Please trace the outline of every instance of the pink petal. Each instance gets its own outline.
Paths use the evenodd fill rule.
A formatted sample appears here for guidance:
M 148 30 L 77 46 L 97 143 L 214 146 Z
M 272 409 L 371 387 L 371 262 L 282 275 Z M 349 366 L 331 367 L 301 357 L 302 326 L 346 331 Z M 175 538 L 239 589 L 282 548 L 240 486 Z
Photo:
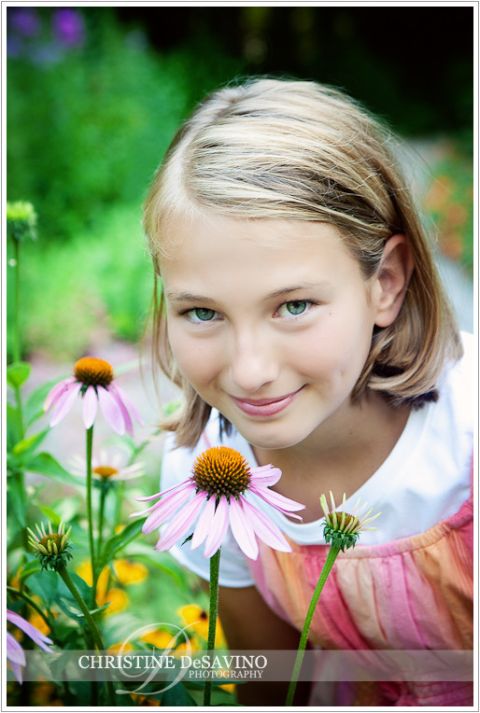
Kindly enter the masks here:
M 113 382 L 110 387 L 110 390 L 114 390 L 122 400 L 130 415 L 132 417 L 141 425 L 143 425 L 143 420 L 138 410 L 124 392 Z
M 126 430 L 129 435 L 133 436 L 133 424 L 128 410 L 124 401 L 122 393 L 114 383 L 111 383 L 107 389 L 117 403 L 119 407 L 124 421 L 124 425 Z
M 82 383 L 74 382 L 69 385 L 66 390 L 61 393 L 58 398 L 50 420 L 50 426 L 55 426 L 64 418 L 71 409 L 82 387 Z
M 7 620 L 14 624 L 30 637 L 37 645 L 45 651 L 50 652 L 50 647 L 45 644 L 53 644 L 52 640 L 43 634 L 35 627 L 22 617 L 14 612 L 7 609 Z
M 258 546 L 255 537 L 254 529 L 246 516 L 241 504 L 232 497 L 230 504 L 230 524 L 233 535 L 239 546 L 248 558 L 256 560 L 258 555 Z M 245 503 L 244 498 L 242 503 Z
M 210 529 L 215 510 L 215 497 L 211 497 L 207 502 L 198 520 L 191 543 L 191 548 L 194 549 L 198 547 L 206 538 Z
M 250 521 L 256 533 L 266 544 L 275 549 L 286 552 L 291 552 L 291 547 L 276 524 L 269 519 L 267 515 L 243 499 L 243 505 L 246 517 Z
M 161 551 L 169 549 L 189 531 L 193 530 L 196 515 L 203 505 L 206 495 L 205 493 L 198 493 L 193 500 L 188 503 L 177 515 L 175 519 L 166 527 L 164 532 L 157 543 L 155 549 Z
M 22 667 L 17 664 L 13 663 L 11 663 L 11 667 L 15 677 L 18 683 L 22 685 L 23 681 Z
M 44 411 L 47 411 L 50 407 L 54 405 L 63 391 L 68 389 L 70 385 L 77 380 L 73 377 L 61 381 L 52 388 L 48 394 L 44 403 Z
M 291 515 L 290 511 L 294 511 L 304 509 L 305 505 L 286 497 L 267 488 L 252 484 L 250 490 L 280 511 L 293 517 L 296 516 Z
M 119 435 L 123 435 L 125 431 L 125 425 L 123 415 L 119 405 L 113 396 L 104 387 L 98 386 L 98 396 L 101 409 L 108 423 Z
M 169 488 L 152 495 L 148 496 L 136 497 L 135 499 L 139 501 L 144 502 L 159 498 L 168 493 L 181 487 L 183 487 L 188 483 L 193 486 L 191 478 L 188 479 L 179 484 L 174 485 Z
M 190 499 L 190 492 L 178 491 L 177 492 L 169 495 L 157 505 L 145 522 L 142 529 L 143 534 L 151 532 L 162 524 L 174 513 L 181 509 Z
M 211 557 L 218 549 L 221 545 L 225 536 L 228 526 L 229 505 L 226 498 L 222 496 L 219 501 L 211 525 L 211 530 L 207 538 L 205 546 L 204 555 L 207 557 Z
M 89 386 L 86 391 L 83 397 L 83 420 L 85 428 L 88 429 L 92 426 L 95 420 L 96 415 L 98 406 L 98 398 L 94 388 L 95 387 Z
M 130 517 L 137 516 L 141 516 L 154 511 L 158 506 L 166 500 L 166 495 L 169 498 L 179 492 L 186 490 L 190 490 L 195 493 L 196 488 L 190 479 L 168 489 L 147 498 L 135 498 L 138 500 L 151 500 L 154 498 L 161 498 L 161 500 L 143 511 L 136 512 L 131 514 Z
M 26 659 L 24 651 L 21 645 L 16 640 L 11 633 L 7 631 L 7 637 L 6 641 L 7 645 L 7 659 L 13 664 L 17 664 L 21 666 L 26 666 Z
M 272 466 L 266 466 L 259 469 L 252 469 L 251 474 L 251 483 L 252 485 L 256 484 L 260 487 L 264 487 L 273 485 L 277 483 L 281 477 L 282 471 L 279 469 Z

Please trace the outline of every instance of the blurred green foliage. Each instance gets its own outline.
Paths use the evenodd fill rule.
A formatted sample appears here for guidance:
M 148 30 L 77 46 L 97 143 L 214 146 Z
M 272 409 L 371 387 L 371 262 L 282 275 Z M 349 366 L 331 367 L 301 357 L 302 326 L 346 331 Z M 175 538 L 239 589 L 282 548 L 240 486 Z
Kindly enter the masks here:
M 150 301 L 152 286 L 150 261 L 142 234 L 140 204 L 134 203 L 111 208 L 88 230 L 81 231 L 69 240 L 55 243 L 37 243 L 22 255 L 22 285 L 20 319 L 26 354 L 34 348 L 58 359 L 70 360 L 86 352 L 96 337 L 110 332 L 125 340 L 136 341 L 142 334 Z M 9 325 L 13 324 L 14 299 L 7 299 Z M 13 280 L 8 280 L 8 296 L 13 290 Z M 13 335 L 8 333 L 9 348 Z
M 140 29 L 122 30 L 110 8 L 71 9 L 69 32 L 65 38 L 55 33 L 58 11 L 52 8 L 9 9 L 9 38 L 7 123 L 8 127 L 8 200 L 30 200 L 38 213 L 39 243 L 22 254 L 21 277 L 22 288 L 20 316 L 24 347 L 27 354 L 35 347 L 57 358 L 71 358 L 87 349 L 97 329 L 108 329 L 121 339 L 137 340 L 143 329 L 151 291 L 149 262 L 141 231 L 141 204 L 152 176 L 182 119 L 205 92 L 232 77 L 241 65 L 219 53 L 214 44 L 195 43 L 160 56 L 151 49 Z M 8 279 L 8 317 L 12 326 L 13 280 Z M 82 32 L 72 35 L 75 21 Z M 9 330 L 8 343 L 11 355 L 12 338 Z
M 8 61 L 8 98 L 7 107 L 8 151 L 8 200 L 28 199 L 36 206 L 42 227 L 42 240 L 64 240 L 80 230 L 91 227 L 104 209 L 116 203 L 140 199 L 180 121 L 204 92 L 231 77 L 239 67 L 211 46 L 204 53 L 191 46 L 160 56 L 148 47 L 140 30 L 122 31 L 108 8 L 90 9 L 81 16 L 85 24 L 84 44 L 64 47 L 52 36 L 51 26 L 55 19 L 55 9 L 36 9 L 40 30 Z M 12 28 L 11 39 L 16 38 Z

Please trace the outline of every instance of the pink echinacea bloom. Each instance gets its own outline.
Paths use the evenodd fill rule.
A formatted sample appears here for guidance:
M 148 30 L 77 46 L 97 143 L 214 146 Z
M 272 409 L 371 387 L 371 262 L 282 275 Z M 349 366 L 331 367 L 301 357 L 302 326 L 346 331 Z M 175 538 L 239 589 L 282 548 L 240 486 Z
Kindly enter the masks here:
M 230 526 L 234 538 L 245 555 L 254 560 L 258 555 L 257 537 L 273 548 L 288 552 L 292 550 L 280 529 L 254 501 L 259 498 L 279 512 L 297 519 L 303 519 L 292 512 L 302 510 L 305 506 L 269 489 L 281 478 L 281 471 L 271 465 L 251 468 L 239 452 L 231 448 L 221 446 L 208 449 L 196 459 L 191 476 L 177 485 L 151 496 L 137 499 L 145 501 L 161 498 L 158 502 L 146 510 L 135 515 L 148 515 L 143 527 L 143 533 L 149 533 L 168 522 L 156 545 L 156 549 L 160 551 L 169 549 L 180 540 L 193 533 L 191 544 L 192 550 L 205 543 L 204 555 L 210 558 L 220 547 Z
M 35 627 L 17 613 L 7 609 L 6 615 L 6 619 L 20 629 L 36 643 L 45 652 L 52 653 L 51 644 L 53 644 L 52 640 L 43 634 Z M 26 664 L 25 652 L 20 644 L 11 633 L 7 631 L 7 659 L 10 664 L 18 684 L 23 682 L 22 673 L 22 669 Z
M 83 405 L 83 421 L 86 429 L 90 428 L 96 419 L 98 403 L 108 423 L 118 434 L 123 435 L 125 431 L 132 435 L 133 431 L 132 416 L 137 422 L 142 423 L 142 419 L 134 406 L 129 401 L 114 382 L 114 376 L 112 367 L 107 361 L 93 357 L 83 357 L 75 363 L 73 376 L 60 382 L 53 387 L 49 393 L 44 404 L 44 411 L 52 410 L 50 426 L 55 426 L 66 416 L 71 409 L 78 395 L 82 395 Z

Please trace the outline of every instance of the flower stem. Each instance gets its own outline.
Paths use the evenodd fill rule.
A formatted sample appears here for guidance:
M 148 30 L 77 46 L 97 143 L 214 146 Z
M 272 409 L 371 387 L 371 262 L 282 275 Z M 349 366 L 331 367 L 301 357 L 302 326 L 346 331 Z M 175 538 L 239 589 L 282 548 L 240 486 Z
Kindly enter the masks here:
M 28 595 L 24 592 L 17 589 L 7 584 L 7 591 L 12 593 L 12 594 L 21 598 L 42 617 L 45 622 L 50 629 L 53 629 L 52 623 L 47 614 L 45 614 L 34 600 Z
M 86 486 L 87 490 L 86 494 L 88 526 L 89 544 L 92 575 L 92 607 L 96 608 L 96 598 L 97 578 L 94 541 L 93 526 L 92 495 L 92 460 L 93 438 L 93 424 L 86 432 L 86 465 L 87 469 Z
M 215 554 L 210 559 L 210 600 L 209 615 L 208 638 L 208 650 L 211 654 L 215 647 L 215 642 L 216 626 L 218 611 L 218 591 L 219 569 L 221 549 L 219 548 Z M 211 699 L 212 682 L 207 680 L 205 683 L 203 703 L 204 706 L 209 706 Z
M 76 601 L 84 616 L 95 646 L 100 652 L 104 651 L 105 649 L 100 633 L 94 620 L 80 593 L 71 578 L 65 566 L 62 566 L 57 570 L 62 579 Z M 107 680 L 106 682 L 109 702 L 110 705 L 115 705 L 115 697 L 112 682 Z
M 327 557 L 312 596 L 304 623 L 297 652 L 291 679 L 288 690 L 285 706 L 292 706 L 299 675 L 303 661 L 309 632 L 315 609 L 324 586 L 340 550 L 339 546 L 332 545 L 329 550 Z
M 101 553 L 103 542 L 104 513 L 105 509 L 105 504 L 107 491 L 104 485 L 105 485 L 102 481 L 100 492 L 99 513 L 98 528 L 98 532 L 97 553 L 99 560 L 101 557 Z
M 21 359 L 21 348 L 20 325 L 20 256 L 20 247 L 19 240 L 14 238 L 13 241 L 15 265 L 15 286 L 13 332 L 14 336 L 13 345 L 13 362 L 18 363 Z
M 116 484 L 115 493 L 115 501 L 114 522 L 113 526 L 114 530 L 121 523 L 122 519 L 122 506 L 124 501 L 125 495 L 125 483 L 120 481 Z

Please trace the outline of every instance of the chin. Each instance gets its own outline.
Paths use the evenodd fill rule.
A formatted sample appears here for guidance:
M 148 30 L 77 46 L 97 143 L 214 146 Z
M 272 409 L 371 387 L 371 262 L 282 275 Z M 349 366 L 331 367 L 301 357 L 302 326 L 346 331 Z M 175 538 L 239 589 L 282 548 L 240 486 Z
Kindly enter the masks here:
M 261 429 L 239 429 L 238 430 L 245 439 L 254 447 L 270 450 L 280 450 L 296 446 L 306 438 L 308 434 L 301 434 L 290 431 L 287 433 L 281 433 L 278 429 L 272 429 L 271 433 L 265 432 L 261 433 Z

